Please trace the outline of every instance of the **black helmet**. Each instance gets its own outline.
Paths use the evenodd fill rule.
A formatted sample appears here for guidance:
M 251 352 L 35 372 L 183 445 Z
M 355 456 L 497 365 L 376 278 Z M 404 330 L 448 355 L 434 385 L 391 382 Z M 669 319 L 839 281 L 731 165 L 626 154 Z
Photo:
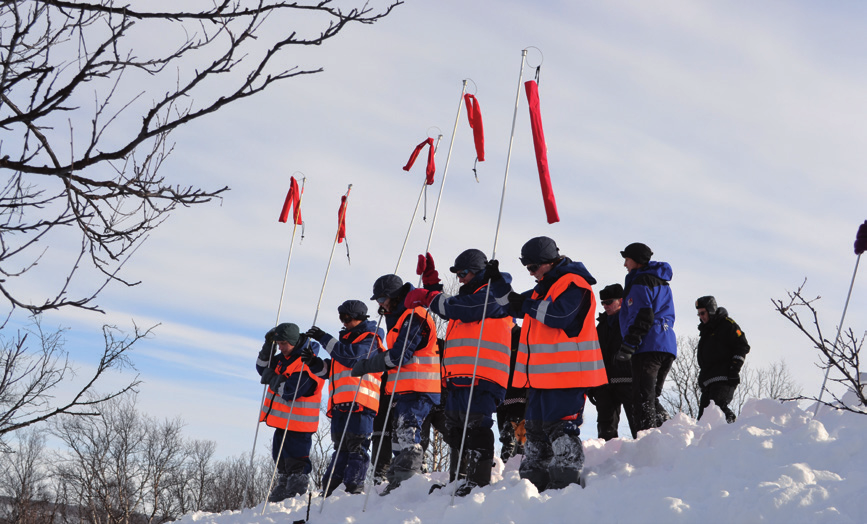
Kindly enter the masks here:
M 462 270 L 468 270 L 476 274 L 477 274 L 484 270 L 487 263 L 487 257 L 481 250 L 475 249 L 468 249 L 459 254 L 455 260 L 454 265 L 450 267 L 450 272 L 457 273 Z
M 559 258 L 559 250 L 554 240 L 545 236 L 539 236 L 531 239 L 524 244 L 521 250 L 521 255 L 520 260 L 523 265 L 536 264 L 543 264 L 555 261 Z
M 373 283 L 373 294 L 369 300 L 375 300 L 382 297 L 394 298 L 398 296 L 401 289 L 404 283 L 401 278 L 393 274 L 388 274 L 380 277 Z
M 348 316 L 353 319 L 364 320 L 368 318 L 368 307 L 362 301 L 356 300 L 347 300 L 337 308 L 339 314 Z
M 695 305 L 695 309 L 706 309 L 709 316 L 713 316 L 717 311 L 717 304 L 715 298 L 712 296 L 702 296 L 696 300 Z

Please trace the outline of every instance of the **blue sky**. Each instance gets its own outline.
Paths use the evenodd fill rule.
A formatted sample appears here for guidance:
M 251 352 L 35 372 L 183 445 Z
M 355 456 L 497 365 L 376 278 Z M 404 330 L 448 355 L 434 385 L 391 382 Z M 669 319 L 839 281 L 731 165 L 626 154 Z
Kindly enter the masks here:
M 133 354 L 143 379 L 139 404 L 150 415 L 184 418 L 189 436 L 217 440 L 221 456 L 250 451 L 261 391 L 253 365 L 264 332 L 275 323 L 292 227 L 276 221 L 293 172 L 308 176 L 304 199 L 305 239 L 295 244 L 281 320 L 311 326 L 333 241 L 340 196 L 353 184 L 347 219 L 351 266 L 341 245 L 336 250 L 317 322 L 325 331 L 338 331 L 336 305 L 349 298 L 367 300 L 374 279 L 394 269 L 424 175 L 419 162 L 409 174 L 401 170 L 413 147 L 437 127 L 444 135 L 437 158 L 437 182 L 428 193 L 428 223 L 416 222 L 399 273 L 414 282 L 415 255 L 424 250 L 464 79 L 472 79 L 484 118 L 487 160 L 479 165 L 479 183 L 473 177 L 473 139 L 462 110 L 430 251 L 444 271 L 461 251 L 472 246 L 492 254 L 522 50 L 532 45 L 543 53 L 540 93 L 550 169 L 562 222 L 546 224 L 535 167 L 526 102 L 522 89 L 497 256 L 516 277 L 515 288 L 530 289 L 532 282 L 517 260 L 521 245 L 532 236 L 554 237 L 564 254 L 584 263 L 602 286 L 624 280 L 620 249 L 641 240 L 673 266 L 678 335 L 697 336 L 694 298 L 712 293 L 741 325 L 753 346 L 748 360 L 754 367 L 785 359 L 796 380 L 812 395 L 822 381 L 815 353 L 773 309 L 771 302 L 807 279 L 807 294 L 817 295 L 826 334 L 836 328 L 855 261 L 852 244 L 858 225 L 866 219 L 863 151 L 867 138 L 865 8 L 861 3 L 760 2 L 527 2 L 441 0 L 407 3 L 377 25 L 353 27 L 323 47 L 294 50 L 280 58 L 285 65 L 325 66 L 324 73 L 295 79 L 176 132 L 176 148 L 161 172 L 174 183 L 233 188 L 221 203 L 180 210 L 154 234 L 125 268 L 127 277 L 144 282 L 135 288 L 111 287 L 99 300 L 107 315 L 67 311 L 49 316 L 48 322 L 71 326 L 69 349 L 86 371 L 94 328 L 103 323 L 161 325 Z M 846 323 L 858 333 L 865 331 L 867 279 L 857 280 Z M 532 48 L 527 56 L 534 66 L 542 57 Z M 596 435 L 592 419 L 584 434 Z

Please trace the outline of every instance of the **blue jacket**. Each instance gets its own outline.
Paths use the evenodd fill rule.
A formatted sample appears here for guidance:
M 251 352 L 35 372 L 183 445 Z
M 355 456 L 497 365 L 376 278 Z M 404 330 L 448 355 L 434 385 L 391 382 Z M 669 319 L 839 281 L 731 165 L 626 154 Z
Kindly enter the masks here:
M 385 333 L 383 329 L 377 327 L 377 323 L 371 320 L 365 320 L 350 330 L 342 329 L 337 339 L 326 333 L 320 342 L 325 350 L 334 360 L 347 367 L 353 367 L 358 361 L 374 356 L 380 351 L 373 338 L 367 337 L 355 344 L 347 343 L 342 338 L 349 333 L 351 340 L 364 333 L 376 333 L 384 341 Z
M 311 396 L 316 390 L 317 382 L 309 376 L 312 372 L 306 365 L 302 373 L 293 373 L 284 381 L 276 393 L 288 401 L 292 401 L 297 389 L 297 398 Z M 279 364 L 284 369 L 299 358 L 305 347 L 309 346 L 317 353 L 321 345 L 303 334 L 287 359 L 278 351 L 271 359 L 271 369 L 275 369 Z M 256 369 L 260 376 L 268 366 L 268 362 L 257 358 Z M 265 342 L 260 357 L 271 350 L 271 342 Z
M 677 356 L 677 343 L 674 331 L 675 313 L 673 300 L 669 282 L 673 275 L 671 267 L 667 262 L 650 261 L 645 265 L 629 272 L 625 278 L 624 296 L 619 314 L 621 333 L 623 337 L 623 344 L 636 349 L 635 353 L 654 352 L 666 352 Z

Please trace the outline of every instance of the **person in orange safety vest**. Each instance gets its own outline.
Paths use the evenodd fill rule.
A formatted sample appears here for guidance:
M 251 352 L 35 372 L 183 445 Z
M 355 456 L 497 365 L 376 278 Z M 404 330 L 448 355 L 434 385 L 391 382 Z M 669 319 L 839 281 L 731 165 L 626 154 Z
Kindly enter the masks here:
M 484 269 L 488 258 L 479 249 L 467 249 L 458 255 L 450 271 L 455 274 L 462 285 L 454 296 L 442 293 L 442 286 L 430 255 L 422 276 L 426 288 L 410 291 L 405 302 L 406 307 L 422 306 L 448 321 L 443 352 L 442 375 L 447 394 L 445 405 L 445 441 L 451 447 L 450 468 L 450 482 L 457 477 L 464 479 L 455 494 L 465 497 L 474 487 L 489 485 L 494 455 L 493 413 L 504 398 L 508 383 L 510 362 L 512 317 L 508 315 L 505 307 L 496 302 L 494 295 L 488 293 Z M 469 392 L 475 370 L 475 378 L 471 399 Z M 509 274 L 501 274 L 507 283 L 512 281 Z M 464 439 L 464 457 L 458 457 Z M 460 475 L 455 472 L 459 461 L 462 465 Z M 463 433 L 466 422 L 467 431 L 465 439 Z
M 540 492 L 546 489 L 559 489 L 575 483 L 584 485 L 581 473 L 584 461 L 583 447 L 579 436 L 582 423 L 586 389 L 608 383 L 595 327 L 596 300 L 591 287 L 596 281 L 582 264 L 559 254 L 559 249 L 553 239 L 544 236 L 531 239 L 522 246 L 520 261 L 538 282 L 533 289 L 523 293 L 515 293 L 504 279 L 499 278 L 499 261 L 491 260 L 485 269 L 499 303 L 508 307 L 509 313 L 523 318 L 513 386 L 529 388 L 525 416 L 526 443 L 519 471 L 521 477 L 530 480 Z
M 318 430 L 321 395 L 324 381 L 310 371 L 301 359 L 302 353 L 318 351 L 319 344 L 301 333 L 297 325 L 292 323 L 282 323 L 265 333 L 265 341 L 256 361 L 256 368 L 261 377 L 260 382 L 268 385 L 259 420 L 275 430 L 272 442 L 272 456 L 277 466 L 277 476 L 268 500 L 275 503 L 308 491 L 309 472 L 313 468 L 309 456 L 313 434 Z

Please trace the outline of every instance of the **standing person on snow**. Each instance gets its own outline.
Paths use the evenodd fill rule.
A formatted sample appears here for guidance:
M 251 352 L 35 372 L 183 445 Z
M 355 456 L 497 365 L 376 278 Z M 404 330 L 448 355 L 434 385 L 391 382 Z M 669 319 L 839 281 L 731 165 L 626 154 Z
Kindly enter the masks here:
M 532 290 L 519 294 L 500 276 L 498 260 L 488 262 L 486 273 L 491 280 L 492 291 L 502 306 L 508 305 L 510 315 L 523 317 L 517 361 L 513 381 L 515 386 L 528 388 L 525 429 L 527 439 L 519 472 L 521 477 L 533 483 L 539 490 L 563 488 L 570 484 L 580 483 L 584 457 L 580 436 L 586 388 L 602 385 L 607 381 L 594 323 L 596 303 L 591 287 L 596 281 L 582 264 L 560 255 L 555 241 L 545 236 L 531 239 L 522 246 L 520 261 L 538 282 Z
M 501 459 L 505 464 L 512 456 L 524 454 L 523 436 L 524 432 L 524 422 L 527 398 L 527 389 L 523 387 L 516 387 L 513 383 L 519 344 L 521 327 L 512 321 L 511 337 L 510 372 L 504 401 L 497 408 L 497 422 L 500 435 L 499 439 L 501 443 Z
M 320 343 L 332 358 L 324 360 L 312 353 L 302 357 L 314 373 L 323 378 L 328 378 L 330 395 L 327 416 L 331 418 L 331 436 L 335 451 L 322 479 L 322 487 L 329 486 L 325 496 L 329 496 L 343 482 L 347 493 L 356 494 L 363 491 L 366 474 L 370 461 L 369 453 L 373 424 L 380 402 L 381 374 L 373 374 L 356 377 L 351 377 L 351 369 L 358 361 L 384 351 L 382 340 L 384 333 L 367 315 L 368 307 L 360 300 L 347 300 L 337 308 L 340 321 L 344 326 L 336 338 L 313 325 L 306 334 Z M 342 442 L 339 456 L 336 447 Z
M 352 368 L 352 376 L 388 371 L 387 393 L 394 395 L 395 422 L 393 426 L 393 448 L 397 453 L 387 473 L 389 485 L 380 495 L 386 495 L 412 476 L 421 473 L 424 453 L 421 444 L 421 432 L 422 424 L 432 407 L 440 401 L 440 366 L 437 351 L 436 329 L 432 319 L 425 309 L 420 307 L 409 309 L 404 307 L 405 296 L 414 288 L 409 282 L 405 284 L 398 275 L 388 274 L 380 277 L 374 282 L 372 299 L 380 304 L 379 313 L 385 316 L 387 331 L 386 342 L 389 349 L 370 358 L 359 362 Z M 403 356 L 399 378 L 397 374 L 397 367 Z
M 445 441 L 451 447 L 450 468 L 450 482 L 458 477 L 466 479 L 455 492 L 459 496 L 466 496 L 474 487 L 485 486 L 490 483 L 494 454 L 493 413 L 504 398 L 508 379 L 512 320 L 505 307 L 497 303 L 493 295 L 487 293 L 487 282 L 484 271 L 487 261 L 485 254 L 477 249 L 467 249 L 458 256 L 449 271 L 456 274 L 461 286 L 456 296 L 446 295 L 439 290 L 417 289 L 407 294 L 405 307 L 428 307 L 430 311 L 448 321 L 442 361 L 442 378 L 447 391 L 445 406 Z M 465 420 L 467 428 L 463 457 L 459 457 Z M 476 371 L 472 400 L 470 396 L 474 367 Z M 501 277 L 507 284 L 511 282 L 511 276 L 504 272 Z M 456 470 L 459 462 L 463 465 L 459 476 Z M 430 285 L 440 285 L 438 276 Z
M 658 400 L 663 388 L 665 379 L 677 354 L 676 336 L 674 332 L 675 311 L 669 282 L 673 276 L 669 263 L 650 260 L 653 253 L 647 245 L 633 242 L 620 252 L 628 272 L 625 281 L 623 302 L 619 313 L 620 327 L 623 341 L 616 357 L 619 361 L 632 361 L 633 383 L 633 407 L 636 426 L 635 439 L 638 431 L 658 427 L 670 417 Z
M 709 406 L 711 400 L 722 410 L 728 423 L 733 423 L 736 419 L 735 413 L 728 407 L 734 396 L 734 392 L 740 381 L 740 372 L 750 347 L 744 334 L 736 322 L 729 317 L 726 309 L 718 306 L 713 296 L 704 296 L 697 299 L 695 305 L 700 321 L 698 327 L 700 334 L 696 355 L 700 370 L 698 380 L 701 391 L 698 419 L 702 417 L 705 408 Z
M 632 398 L 632 369 L 629 361 L 620 361 L 615 358 L 622 342 L 619 319 L 624 288 L 619 284 L 612 284 L 602 289 L 598 294 L 604 311 L 598 315 L 596 327 L 609 384 L 590 389 L 587 396 L 595 404 L 597 412 L 597 432 L 599 437 L 607 441 L 618 437 L 621 405 L 625 413 L 633 439 L 637 432 L 634 418 Z
M 256 361 L 256 370 L 261 376 L 260 383 L 269 385 L 259 419 L 275 429 L 272 444 L 272 456 L 277 466 L 278 474 L 268 500 L 272 502 L 278 502 L 296 495 L 306 493 L 308 489 L 308 475 L 312 469 L 309 453 L 312 445 L 312 435 L 318 430 L 321 393 L 324 381 L 310 371 L 301 359 L 303 352 L 315 352 L 320 348 L 318 343 L 301 334 L 297 324 L 283 322 L 266 333 L 265 341 Z M 276 356 L 274 348 L 280 349 Z

